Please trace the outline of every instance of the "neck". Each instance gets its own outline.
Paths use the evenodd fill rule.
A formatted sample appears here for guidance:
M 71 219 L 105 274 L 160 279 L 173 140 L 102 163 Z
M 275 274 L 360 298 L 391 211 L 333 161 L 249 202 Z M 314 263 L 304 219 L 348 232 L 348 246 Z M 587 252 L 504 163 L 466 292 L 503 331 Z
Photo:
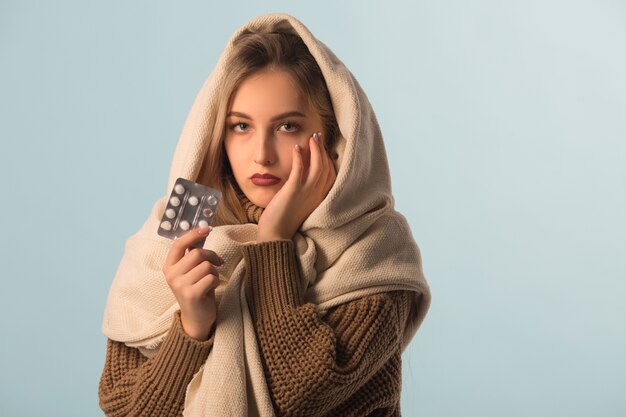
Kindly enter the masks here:
M 248 222 L 257 223 L 262 215 L 264 208 L 256 205 L 249 200 L 248 198 L 238 186 L 235 181 L 232 181 L 234 189 L 245 213 L 247 218 Z

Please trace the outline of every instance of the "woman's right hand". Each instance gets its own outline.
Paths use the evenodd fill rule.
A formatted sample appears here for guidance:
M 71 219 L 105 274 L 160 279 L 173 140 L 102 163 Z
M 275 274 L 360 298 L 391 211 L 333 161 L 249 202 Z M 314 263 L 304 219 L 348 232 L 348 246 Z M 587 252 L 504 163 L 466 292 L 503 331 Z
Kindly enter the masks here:
M 216 267 L 223 265 L 223 261 L 214 251 L 190 247 L 193 243 L 206 237 L 210 233 L 211 227 L 206 228 L 196 228 L 189 231 L 175 240 L 170 249 L 164 264 L 163 271 L 167 283 L 178 301 L 181 311 L 181 322 L 184 330 L 189 336 L 201 340 L 207 340 L 212 326 L 216 320 L 217 310 L 215 296 L 215 289 L 219 283 L 219 274 Z

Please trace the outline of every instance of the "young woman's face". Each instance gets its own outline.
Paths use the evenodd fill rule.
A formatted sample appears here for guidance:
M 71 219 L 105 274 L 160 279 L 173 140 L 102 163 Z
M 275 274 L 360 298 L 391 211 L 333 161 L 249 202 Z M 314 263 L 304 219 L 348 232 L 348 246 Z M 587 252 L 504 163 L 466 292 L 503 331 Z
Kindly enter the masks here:
M 321 118 L 301 95 L 291 75 L 283 70 L 264 70 L 246 78 L 235 93 L 228 111 L 226 120 L 225 149 L 236 180 L 239 186 L 252 203 L 265 208 L 273 197 L 287 181 L 292 167 L 292 151 L 297 143 L 301 146 L 305 172 L 307 172 L 310 158 L 309 147 L 309 139 L 314 132 L 323 132 L 323 123 Z M 268 180 L 253 178 L 254 175 L 270 174 L 278 179 Z

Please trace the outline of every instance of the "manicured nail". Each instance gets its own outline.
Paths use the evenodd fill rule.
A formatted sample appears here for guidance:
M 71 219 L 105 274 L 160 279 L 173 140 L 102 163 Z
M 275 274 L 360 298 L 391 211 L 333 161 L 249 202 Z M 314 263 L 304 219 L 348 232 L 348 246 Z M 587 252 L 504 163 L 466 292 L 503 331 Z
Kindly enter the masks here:
M 212 230 L 212 227 L 210 226 L 206 226 L 204 227 L 200 227 L 198 230 L 198 234 L 202 235 L 207 234 Z

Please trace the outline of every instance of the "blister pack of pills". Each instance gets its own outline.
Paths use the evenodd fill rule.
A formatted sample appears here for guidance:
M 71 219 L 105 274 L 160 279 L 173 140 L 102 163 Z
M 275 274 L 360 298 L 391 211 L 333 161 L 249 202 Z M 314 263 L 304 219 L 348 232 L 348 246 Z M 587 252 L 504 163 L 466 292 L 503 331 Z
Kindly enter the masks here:
M 157 232 L 161 236 L 171 239 L 176 239 L 192 228 L 209 226 L 212 222 L 222 195 L 220 191 L 204 185 L 193 182 L 183 178 L 178 178 L 172 190 L 166 207 Z M 206 238 L 194 243 L 194 247 L 202 248 Z

